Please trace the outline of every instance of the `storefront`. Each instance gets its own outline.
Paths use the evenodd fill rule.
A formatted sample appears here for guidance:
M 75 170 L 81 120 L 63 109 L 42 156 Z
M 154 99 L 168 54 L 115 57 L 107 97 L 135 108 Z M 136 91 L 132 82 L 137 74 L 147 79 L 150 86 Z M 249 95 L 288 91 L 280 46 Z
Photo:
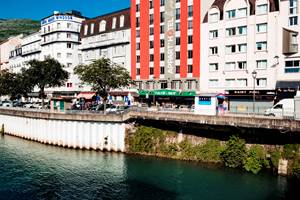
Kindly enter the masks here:
M 175 105 L 185 105 L 190 106 L 194 104 L 194 99 L 196 95 L 196 91 L 182 91 L 182 92 L 175 90 L 154 90 L 150 91 L 144 90 L 140 90 L 139 93 L 139 102 L 142 103 L 146 103 L 149 105 L 147 106 L 156 105 L 170 104 Z
M 290 98 L 294 98 L 294 95 L 295 97 L 298 90 L 299 92 L 300 88 L 300 81 L 277 81 L 276 86 L 276 94 L 275 103 L 279 102 L 282 99 Z
M 237 113 L 253 113 L 254 108 L 255 109 L 255 113 L 264 113 L 266 109 L 271 108 L 274 104 L 274 100 L 276 96 L 276 91 L 274 90 L 256 90 L 255 93 L 255 104 L 253 101 L 254 95 L 254 91 L 252 90 L 230 90 L 226 92 L 226 96 L 228 99 L 229 108 L 230 112 Z

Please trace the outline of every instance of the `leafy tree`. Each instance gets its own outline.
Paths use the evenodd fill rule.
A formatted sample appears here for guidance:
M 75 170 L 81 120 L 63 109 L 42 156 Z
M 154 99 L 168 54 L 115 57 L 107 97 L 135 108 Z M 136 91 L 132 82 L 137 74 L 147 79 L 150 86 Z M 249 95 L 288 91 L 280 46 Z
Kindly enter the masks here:
M 263 166 L 267 165 L 266 154 L 264 150 L 261 146 L 257 145 L 253 145 L 249 150 L 248 154 L 244 161 L 244 169 L 245 167 L 246 171 L 250 171 L 255 174 L 257 174 L 263 167 Z
M 108 58 L 102 58 L 95 61 L 88 65 L 80 65 L 74 68 L 74 73 L 77 74 L 82 83 L 87 84 L 92 86 L 92 90 L 96 91 L 104 100 L 104 112 L 106 107 L 106 102 L 109 91 L 113 89 L 116 89 L 128 86 L 132 83 L 129 72 L 123 67 L 111 62 Z
M 6 70 L 0 72 L 0 95 L 9 95 L 11 100 L 18 98 L 20 98 L 20 96 L 24 96 L 26 97 L 28 93 L 32 90 L 33 86 L 23 72 L 25 71 L 23 69 L 21 73 L 12 73 Z
M 39 88 L 39 95 L 42 99 L 42 107 L 44 106 L 45 88 L 58 87 L 60 87 L 64 85 L 67 80 L 69 76 L 69 73 L 63 69 L 65 67 L 55 59 L 48 57 L 43 61 L 36 60 L 32 60 L 28 62 L 29 68 L 25 71 L 26 77 L 29 77 L 31 83 Z
M 226 166 L 233 168 L 241 167 L 243 166 L 243 162 L 246 155 L 246 148 L 245 141 L 241 139 L 236 136 L 231 136 L 229 140 L 226 145 L 225 150 L 221 153 L 221 157 Z

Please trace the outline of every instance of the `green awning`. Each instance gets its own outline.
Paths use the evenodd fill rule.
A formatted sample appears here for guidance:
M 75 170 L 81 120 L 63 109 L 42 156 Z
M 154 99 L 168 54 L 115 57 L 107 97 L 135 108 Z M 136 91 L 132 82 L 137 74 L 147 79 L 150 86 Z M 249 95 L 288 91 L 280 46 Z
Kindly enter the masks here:
M 145 90 L 140 90 L 139 92 L 139 96 L 146 96 L 148 94 L 150 96 L 154 96 L 152 95 L 159 96 L 171 96 L 175 97 L 176 96 L 181 97 L 179 96 L 186 97 L 192 97 L 196 96 L 196 91 L 185 91 L 181 92 L 174 90 L 155 90 L 151 91 Z

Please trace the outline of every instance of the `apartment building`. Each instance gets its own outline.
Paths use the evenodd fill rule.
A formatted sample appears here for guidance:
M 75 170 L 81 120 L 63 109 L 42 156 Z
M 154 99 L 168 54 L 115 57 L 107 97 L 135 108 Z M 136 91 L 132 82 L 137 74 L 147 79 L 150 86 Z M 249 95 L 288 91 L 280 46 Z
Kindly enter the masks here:
M 80 49 L 82 52 L 82 62 L 87 64 L 97 59 L 104 57 L 109 58 L 112 62 L 124 66 L 130 73 L 130 32 L 130 9 L 124 9 L 116 12 L 100 16 L 90 19 L 88 19 L 82 22 L 81 35 L 81 44 Z
M 195 91 L 199 90 L 200 68 L 200 47 L 201 43 L 200 41 L 201 19 L 206 12 L 205 11 L 211 1 L 189 0 L 131 0 L 131 7 L 131 70 L 132 79 L 137 83 L 137 88 L 145 90 L 166 89 Z
M 237 107 L 242 104 L 248 109 L 252 106 L 254 88 L 256 93 L 257 109 L 272 105 L 274 100 L 277 96 L 276 86 L 279 79 L 288 80 L 297 80 L 294 74 L 295 69 L 286 70 L 286 60 L 298 55 L 298 51 L 296 47 L 299 42 L 297 20 L 297 15 L 299 8 L 294 6 L 290 6 L 291 2 L 298 4 L 297 0 L 286 1 L 272 0 L 215 0 L 206 14 L 201 26 L 201 48 L 206 50 L 201 51 L 201 72 L 200 90 L 206 92 L 225 93 L 229 98 L 233 107 Z
M 54 14 L 41 20 L 41 29 L 40 33 L 41 37 L 41 60 L 49 56 L 57 60 L 67 68 L 65 68 L 70 74 L 69 79 L 64 87 L 48 89 L 50 90 L 48 92 L 54 91 L 58 91 L 63 92 L 67 94 L 73 94 L 77 92 L 82 90 L 78 77 L 73 73 L 73 69 L 82 61 L 82 54 L 79 49 L 80 41 L 80 32 L 82 21 L 86 19 L 84 18 L 79 11 L 73 11 L 62 13 L 55 11 Z

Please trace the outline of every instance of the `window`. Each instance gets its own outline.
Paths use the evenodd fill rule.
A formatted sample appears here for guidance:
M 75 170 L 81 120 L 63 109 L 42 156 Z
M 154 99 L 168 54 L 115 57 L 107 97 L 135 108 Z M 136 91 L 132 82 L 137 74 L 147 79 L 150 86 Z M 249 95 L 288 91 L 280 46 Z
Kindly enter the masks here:
M 153 35 L 154 33 L 154 28 L 152 27 L 150 27 L 150 35 Z
M 61 27 L 61 23 L 57 23 L 57 29 L 60 29 Z
M 218 63 L 210 63 L 209 66 L 209 71 L 212 72 L 218 71 Z
M 239 61 L 241 62 L 237 62 L 237 66 L 238 68 L 236 69 L 241 70 L 246 70 L 247 68 L 247 62 L 245 61 Z
M 140 37 L 140 30 L 136 30 L 136 36 L 137 38 Z
M 235 79 L 225 79 L 225 87 L 233 87 L 235 82 Z
M 175 25 L 175 29 L 176 31 L 180 31 L 180 22 L 176 22 Z
M 165 13 L 164 12 L 160 12 L 160 21 L 162 24 L 165 20 Z
M 176 54 L 176 59 L 180 59 L 180 52 L 177 51 Z
M 267 69 L 267 60 L 257 60 L 256 63 L 256 68 L 259 69 Z
M 256 14 L 258 15 L 267 14 L 268 10 L 268 5 L 267 4 L 263 4 L 261 5 L 257 5 Z
M 239 9 L 238 10 L 238 17 L 243 18 L 243 17 L 247 17 L 247 8 L 241 8 Z
M 152 54 L 150 54 L 150 62 L 153 62 L 154 60 L 154 55 Z
M 219 80 L 217 79 L 209 79 L 209 84 L 208 82 L 209 87 L 214 88 L 214 87 L 218 87 L 219 85 Z
M 209 37 L 210 39 L 214 39 L 218 38 L 218 30 L 213 30 L 209 32 Z
M 227 19 L 232 19 L 236 17 L 236 10 L 230 10 L 226 12 L 227 14 Z
M 137 4 L 136 7 L 136 12 L 139 12 L 140 10 L 140 4 Z
M 192 44 L 193 42 L 193 37 L 194 36 L 190 35 L 188 37 L 188 44 Z
M 161 25 L 160 28 L 160 34 L 163 34 L 165 32 L 164 29 L 164 25 Z
M 67 43 L 67 48 L 72 48 L 72 43 Z
M 69 30 L 72 26 L 72 24 L 71 23 L 67 23 L 67 27 Z
M 256 85 L 259 87 L 266 87 L 267 83 L 267 79 L 265 78 L 257 78 L 256 81 Z
M 160 73 L 161 75 L 165 74 L 165 70 L 164 66 L 161 66 L 160 69 Z
M 180 45 L 180 37 L 176 37 L 176 45 Z
M 193 50 L 188 50 L 188 58 L 193 58 Z
M 193 6 L 191 5 L 189 6 L 188 7 L 188 17 L 193 17 Z
M 140 74 L 140 68 L 137 68 L 136 75 L 139 76 Z
M 175 69 L 175 73 L 178 74 L 180 74 L 180 66 L 178 65 L 176 65 Z
M 67 53 L 67 58 L 71 58 L 72 57 L 72 53 Z
M 246 87 L 247 85 L 247 79 L 237 79 L 237 86 L 240 87 Z
M 124 27 L 124 23 L 125 19 L 124 15 L 121 15 L 120 18 L 120 27 Z
M 162 39 L 160 41 L 160 47 L 164 47 L 165 45 L 165 41 L 166 40 Z
M 247 26 L 241 26 L 239 27 L 238 28 L 238 34 L 241 35 L 246 35 L 247 33 Z
M 154 22 L 154 15 L 152 14 L 150 14 L 150 24 L 151 26 Z
M 167 82 L 161 82 L 161 89 L 165 89 L 169 87 L 168 86 Z
M 267 42 L 257 42 L 256 45 L 256 50 L 259 51 L 266 51 L 267 49 Z
M 71 88 L 72 87 L 72 83 L 67 83 L 67 88 Z
M 175 13 L 176 19 L 177 20 L 181 19 L 180 18 L 180 8 L 176 8 L 175 12 L 176 14 Z
M 84 35 L 87 35 L 88 31 L 88 25 L 85 25 L 84 28 Z
M 116 28 L 116 24 L 117 18 L 115 17 L 113 17 L 112 25 L 112 29 L 115 29 Z
M 153 2 L 154 1 L 150 0 L 149 5 L 150 3 L 150 9 L 154 8 L 153 7 Z
M 160 0 L 160 6 L 164 6 L 165 4 L 165 0 Z
M 235 70 L 235 62 L 226 62 L 225 65 L 225 71 L 231 71 Z
M 289 12 L 291 15 L 299 13 L 297 12 L 298 4 L 298 0 L 289 0 Z
M 285 73 L 299 73 L 300 71 L 300 60 L 293 60 L 289 61 L 285 61 Z
M 294 17 L 289 17 L 289 25 L 292 26 L 298 25 L 298 16 L 292 16 Z
M 106 29 L 106 21 L 104 20 L 103 19 L 100 23 L 99 32 L 104 32 Z
M 236 28 L 227 28 L 226 31 L 226 36 L 228 37 L 236 35 Z
M 67 33 L 67 38 L 71 38 L 71 33 Z
M 164 53 L 161 53 L 160 56 L 160 60 L 163 61 L 165 60 L 165 56 Z
M 209 22 L 212 23 L 220 21 L 219 20 L 219 14 L 217 13 L 213 13 L 209 15 Z
M 140 18 L 138 16 L 136 19 L 136 27 L 140 27 Z
M 150 49 L 154 48 L 154 41 L 149 41 L 149 43 Z
M 194 21 L 190 20 L 188 22 L 188 29 L 192 29 L 193 27 L 193 22 Z
M 91 31 L 90 29 L 91 34 L 94 34 L 94 23 L 92 23 L 91 26 Z
M 225 50 L 226 54 L 231 54 L 236 52 L 236 46 L 234 45 L 226 45 L 226 49 Z
M 257 24 L 257 33 L 260 33 L 267 32 L 267 23 L 263 23 L 261 24 Z
M 247 44 L 238 44 L 238 52 L 241 53 L 246 53 L 247 51 Z
M 136 43 L 136 50 L 140 50 L 140 43 Z
M 152 67 L 150 67 L 150 75 L 153 75 L 154 73 L 154 68 Z
M 217 55 L 218 53 L 218 47 L 210 47 L 210 51 L 209 49 L 210 55 Z
M 137 61 L 137 63 L 140 63 L 140 56 L 138 54 L 136 59 Z
M 193 73 L 193 65 L 188 65 L 188 73 Z

